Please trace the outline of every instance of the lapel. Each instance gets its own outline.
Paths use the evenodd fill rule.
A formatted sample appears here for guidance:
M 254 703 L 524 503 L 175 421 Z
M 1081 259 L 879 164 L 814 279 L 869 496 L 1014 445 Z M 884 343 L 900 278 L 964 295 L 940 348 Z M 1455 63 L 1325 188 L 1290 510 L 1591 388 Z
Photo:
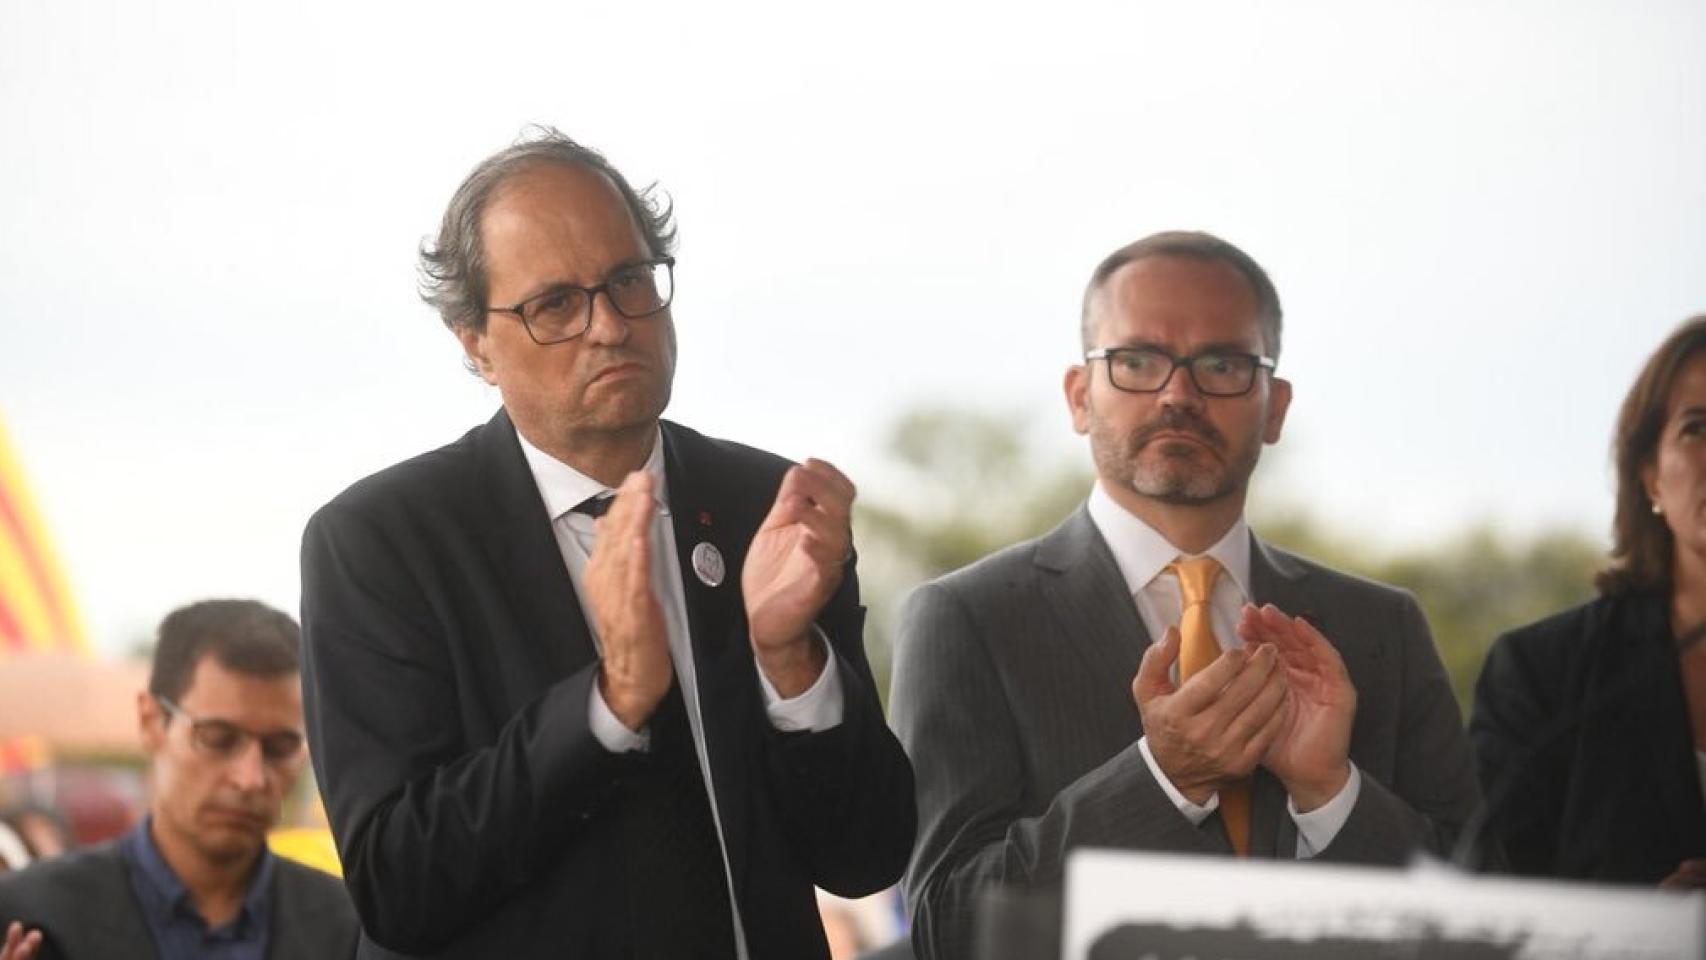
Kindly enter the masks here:
M 750 491 L 743 493 L 713 444 L 695 431 L 661 420 L 670 508 L 706 740 L 723 834 L 736 890 L 744 890 L 749 832 L 747 784 L 750 780 L 753 712 L 766 727 L 746 632 L 744 606 L 739 583 L 748 544 L 769 504 L 755 502 Z M 722 558 L 723 577 L 715 587 L 705 582 L 694 568 L 694 550 L 713 551 Z M 757 904 L 746 904 L 744 910 L 758 909 Z
M 474 446 L 483 481 L 469 495 L 471 509 L 481 511 L 486 556 L 517 618 L 516 635 L 510 639 L 514 654 L 526 658 L 542 688 L 596 660 L 596 649 L 536 485 L 506 411 L 501 408 L 486 425 L 474 431 Z
M 751 516 L 739 498 L 732 498 L 724 476 L 710 460 L 715 449 L 698 434 L 667 421 L 661 422 L 671 515 L 696 666 L 714 666 L 723 660 L 732 646 L 742 653 L 747 648 L 734 642 L 734 631 L 744 624 L 744 612 L 739 589 L 739 576 L 747 544 L 761 518 Z M 699 549 L 722 558 L 723 573 L 721 582 L 715 587 L 705 582 L 694 568 L 693 555 Z
M 72 909 L 77 925 L 53 932 L 57 943 L 73 946 L 65 951 L 67 955 L 83 956 L 81 945 L 86 945 L 90 956 L 134 957 L 140 955 L 151 957 L 158 955 L 154 937 L 131 890 L 127 864 L 116 840 L 109 842 L 87 853 L 91 868 L 86 893 L 87 903 L 112 905 L 115 909 L 90 910 Z M 12 918 L 0 918 L 0 922 L 6 922 Z
M 1591 669 L 1582 736 L 1585 768 L 1609 771 L 1646 769 L 1640 781 L 1654 786 L 1652 816 L 1661 817 L 1671 825 L 1663 832 L 1691 857 L 1706 849 L 1706 817 L 1695 759 L 1679 659 L 1670 624 L 1667 600 L 1663 596 L 1632 597 L 1622 603 L 1622 624 L 1609 627 L 1616 641 L 1604 645 L 1605 661 Z
M 271 918 L 266 958 L 283 958 L 309 956 L 327 949 L 329 939 L 330 930 L 322 917 L 315 915 L 298 896 L 294 880 L 281 857 L 274 865 L 272 888 L 268 893 L 271 903 Z
M 1058 624 L 1058 642 L 1083 660 L 1094 676 L 1133 676 L 1144 651 L 1152 641 L 1143 625 L 1116 562 L 1083 505 L 1038 543 L 1033 562 L 1040 570 L 1041 593 Z M 1039 655 L 1052 657 L 1054 651 L 1039 651 Z
M 1250 554 L 1251 601 L 1259 606 L 1270 603 L 1292 616 L 1301 616 L 1331 639 L 1332 632 L 1324 611 L 1315 607 L 1306 588 L 1307 570 L 1288 555 L 1272 550 L 1252 534 Z M 1251 828 L 1250 851 L 1252 856 L 1289 859 L 1296 855 L 1296 824 L 1287 813 L 1287 795 L 1283 785 L 1266 767 L 1258 767 L 1251 779 Z

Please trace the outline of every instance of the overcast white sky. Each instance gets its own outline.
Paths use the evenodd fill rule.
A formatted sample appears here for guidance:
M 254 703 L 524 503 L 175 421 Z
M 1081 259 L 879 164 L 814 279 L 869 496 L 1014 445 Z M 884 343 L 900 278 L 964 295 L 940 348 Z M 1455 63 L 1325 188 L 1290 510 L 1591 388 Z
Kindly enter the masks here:
M 1600 536 L 1610 515 L 1606 447 L 1613 411 L 1643 357 L 1677 321 L 1706 309 L 1706 11 L 1700 0 L 1220 3 L 854 4 L 202 4 L 2 0 L 0 25 L 0 403 L 98 644 L 120 649 L 181 601 L 213 594 L 256 595 L 294 610 L 299 528 L 315 507 L 363 474 L 456 437 L 495 408 L 496 395 L 460 371 L 455 341 L 415 297 L 414 252 L 465 171 L 532 121 L 549 122 L 604 151 L 636 181 L 658 180 L 675 197 L 681 226 L 677 319 L 682 355 L 672 417 L 793 456 L 827 456 L 882 494 L 881 435 L 894 415 L 918 404 L 951 403 L 1009 412 L 1067 456 L 1085 456 L 1064 415 L 1058 381 L 1074 354 L 1077 295 L 1090 268 L 1108 249 L 1160 228 L 1209 228 L 1246 248 L 1271 270 L 1288 311 L 1282 372 L 1297 385 L 1282 464 L 1264 481 L 1383 544 L 1426 542 L 1489 518 L 1518 533 L 1561 522 Z

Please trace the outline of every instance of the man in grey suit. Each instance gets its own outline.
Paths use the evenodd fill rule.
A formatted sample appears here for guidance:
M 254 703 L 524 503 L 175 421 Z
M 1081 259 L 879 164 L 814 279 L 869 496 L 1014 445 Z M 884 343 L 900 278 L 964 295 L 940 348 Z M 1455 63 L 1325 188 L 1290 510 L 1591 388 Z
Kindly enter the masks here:
M 1212 235 L 1174 232 L 1155 235 L 1115 251 L 1095 269 L 1082 302 L 1083 363 L 1066 371 L 1064 386 L 1075 429 L 1089 437 L 1098 479 L 1086 503 L 1053 531 L 920 587 L 903 612 L 892 694 L 892 718 L 916 770 L 921 834 L 906 879 L 916 947 L 925 958 L 969 956 L 975 904 L 991 887 L 1056 887 L 1068 851 L 1085 846 L 1399 865 L 1419 850 L 1444 851 L 1479 799 L 1457 706 L 1420 609 L 1408 593 L 1321 567 L 1256 539 L 1242 518 L 1248 482 L 1264 444 L 1278 441 L 1293 390 L 1274 374 L 1282 329 L 1278 295 L 1264 270 L 1244 252 Z

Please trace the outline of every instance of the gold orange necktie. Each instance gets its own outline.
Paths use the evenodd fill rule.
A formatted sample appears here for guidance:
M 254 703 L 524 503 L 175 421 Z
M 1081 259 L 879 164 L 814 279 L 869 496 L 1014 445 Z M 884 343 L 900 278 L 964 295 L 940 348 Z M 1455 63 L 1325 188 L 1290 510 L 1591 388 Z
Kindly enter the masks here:
M 1224 568 L 1211 556 L 1201 556 L 1193 558 L 1180 558 L 1169 566 L 1179 579 L 1182 603 L 1179 629 L 1181 634 L 1180 677 L 1182 683 L 1211 664 L 1220 656 L 1221 648 L 1213 630 L 1210 600 L 1215 580 Z M 1248 856 L 1250 816 L 1250 789 L 1248 777 L 1221 786 L 1219 790 L 1219 808 L 1224 826 L 1237 856 Z

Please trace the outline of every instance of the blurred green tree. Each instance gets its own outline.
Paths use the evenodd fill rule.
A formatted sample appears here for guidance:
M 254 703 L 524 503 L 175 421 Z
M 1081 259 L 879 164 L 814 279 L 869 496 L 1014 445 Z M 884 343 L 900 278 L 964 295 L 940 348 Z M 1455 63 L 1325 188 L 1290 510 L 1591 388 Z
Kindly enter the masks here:
M 885 445 L 890 476 L 906 493 L 886 499 L 863 495 L 855 507 L 854 524 L 860 559 L 859 572 L 868 612 L 866 637 L 868 651 L 886 704 L 893 639 L 901 601 L 921 582 L 959 568 L 1001 548 L 1051 529 L 1086 496 L 1093 478 L 1088 468 L 1040 455 L 1024 441 L 1025 417 L 954 408 L 928 408 L 906 413 L 891 426 Z
M 863 496 L 854 513 L 861 579 L 870 611 L 865 638 L 885 701 L 897 618 L 903 597 L 919 583 L 968 564 L 1000 548 L 1049 530 L 1080 504 L 1093 482 L 1087 456 L 1078 464 L 1038 452 L 1025 440 L 1026 417 L 963 409 L 929 408 L 906 413 L 892 425 L 886 444 L 892 474 L 905 491 L 904 497 Z M 1523 538 L 1504 537 L 1487 524 L 1471 525 L 1440 544 L 1390 551 L 1324 525 L 1316 514 L 1297 504 L 1260 499 L 1250 505 L 1250 523 L 1266 540 L 1336 568 L 1409 589 L 1416 594 L 1427 615 L 1460 703 L 1466 708 L 1488 646 L 1499 633 L 1582 602 L 1592 596 L 1591 576 L 1604 557 L 1604 547 L 1576 531 L 1549 531 Z
M 1343 533 L 1326 529 L 1316 517 L 1299 507 L 1253 510 L 1250 523 L 1269 542 L 1339 569 L 1410 590 L 1422 605 L 1457 696 L 1467 716 L 1475 682 L 1491 642 L 1503 632 L 1586 601 L 1593 595 L 1592 575 L 1605 559 L 1605 548 L 1575 530 L 1552 530 L 1521 538 L 1502 536 L 1486 523 L 1469 526 L 1442 543 L 1390 552 L 1351 542 Z

